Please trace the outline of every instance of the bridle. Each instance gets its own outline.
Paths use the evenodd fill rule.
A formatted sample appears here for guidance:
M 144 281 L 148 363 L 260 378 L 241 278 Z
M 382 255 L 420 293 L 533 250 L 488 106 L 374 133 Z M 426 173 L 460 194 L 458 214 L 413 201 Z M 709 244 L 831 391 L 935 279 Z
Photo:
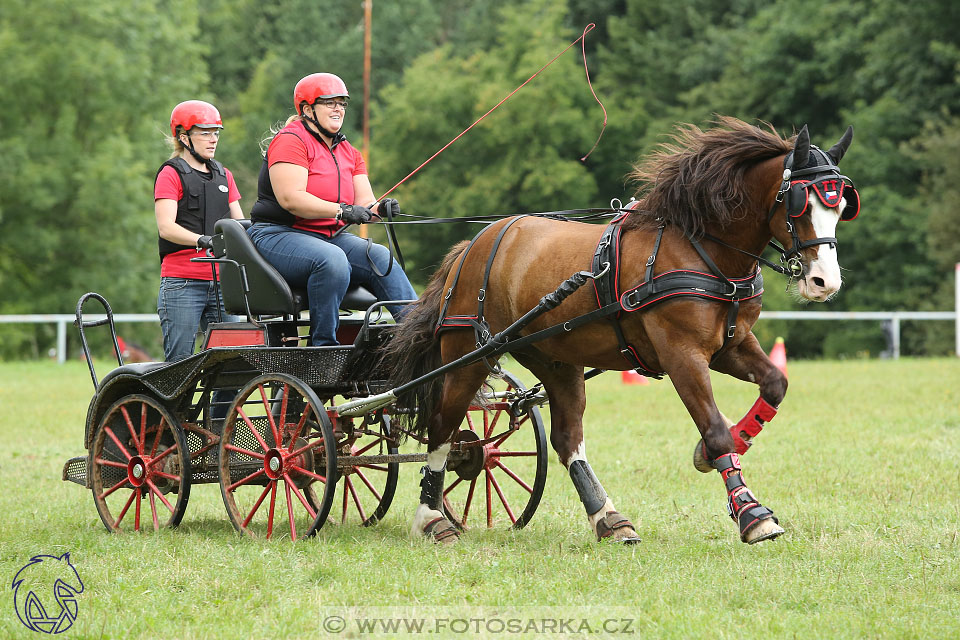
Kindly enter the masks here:
M 830 156 L 814 145 L 810 145 L 810 154 L 816 159 L 814 164 L 807 163 L 803 168 L 794 169 L 794 151 L 785 156 L 781 184 L 767 216 L 768 226 L 779 207 L 785 204 L 785 224 L 792 241 L 788 249 L 772 239 L 768 243 L 780 256 L 779 264 L 731 245 L 709 234 L 704 234 L 707 239 L 749 256 L 793 280 L 801 279 L 806 271 L 800 255 L 804 249 L 825 244 L 835 248 L 838 242 L 836 237 L 818 237 L 805 241 L 800 239 L 793 219 L 801 216 L 806 212 L 811 188 L 828 208 L 837 207 L 845 193 L 849 195 L 847 206 L 841 214 L 841 221 L 853 220 L 859 213 L 859 195 L 852 180 L 843 174 Z

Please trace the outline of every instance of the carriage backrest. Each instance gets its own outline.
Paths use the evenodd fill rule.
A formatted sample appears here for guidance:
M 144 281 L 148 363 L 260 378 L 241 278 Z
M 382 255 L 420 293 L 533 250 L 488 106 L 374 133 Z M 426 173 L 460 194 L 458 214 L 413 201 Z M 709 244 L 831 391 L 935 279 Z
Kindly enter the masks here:
M 259 254 L 240 220 L 225 218 L 215 222 L 215 232 L 222 234 L 224 257 L 244 266 L 249 291 L 246 295 L 251 313 L 255 315 L 294 315 L 306 307 L 306 294 L 294 292 L 281 274 Z M 247 311 L 243 285 L 238 267 L 230 263 L 222 263 L 220 267 L 220 281 L 224 306 L 227 313 L 245 315 Z

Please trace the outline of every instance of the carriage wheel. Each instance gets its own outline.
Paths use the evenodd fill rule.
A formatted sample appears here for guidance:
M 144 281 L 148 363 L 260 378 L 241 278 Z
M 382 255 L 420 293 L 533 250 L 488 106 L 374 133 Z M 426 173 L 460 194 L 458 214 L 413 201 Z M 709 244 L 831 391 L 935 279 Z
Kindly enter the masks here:
M 360 433 L 355 429 L 351 436 L 345 428 L 343 433 L 338 432 L 338 460 L 346 456 L 368 458 L 347 466 L 340 465 L 339 472 L 343 482 L 338 482 L 337 497 L 333 503 L 337 506 L 331 517 L 334 522 L 341 524 L 353 522 L 368 526 L 374 525 L 384 517 L 393 500 L 398 480 L 399 463 L 380 460 L 376 457 L 398 454 L 397 448 L 391 438 L 390 418 L 382 414 L 369 416 L 362 428 L 370 433 Z
M 140 530 L 175 526 L 180 523 L 189 500 L 191 469 L 185 436 L 177 420 L 158 400 L 147 395 L 133 394 L 121 398 L 112 405 L 98 424 L 90 451 L 90 463 L 93 497 L 101 519 L 109 531 L 116 531 L 122 528 Z
M 471 406 L 466 415 L 466 427 L 457 434 L 457 442 L 477 441 L 497 436 L 495 440 L 485 445 L 465 448 L 470 454 L 466 460 L 448 463 L 443 502 L 444 513 L 457 527 L 466 528 L 471 523 L 484 523 L 486 527 L 507 526 L 518 529 L 526 525 L 538 507 L 546 481 L 547 463 L 547 444 L 543 421 L 538 408 L 534 406 L 514 418 L 510 412 L 511 392 L 525 390 L 525 386 L 511 374 L 505 372 L 502 379 L 488 378 L 481 392 L 487 401 L 484 406 Z
M 224 423 L 219 452 L 219 484 L 228 515 L 237 530 L 251 536 L 298 538 L 315 534 L 325 521 L 332 505 L 336 482 L 327 480 L 336 477 L 336 453 L 332 426 L 322 403 L 309 386 L 297 378 L 284 374 L 267 374 L 250 381 L 237 395 Z

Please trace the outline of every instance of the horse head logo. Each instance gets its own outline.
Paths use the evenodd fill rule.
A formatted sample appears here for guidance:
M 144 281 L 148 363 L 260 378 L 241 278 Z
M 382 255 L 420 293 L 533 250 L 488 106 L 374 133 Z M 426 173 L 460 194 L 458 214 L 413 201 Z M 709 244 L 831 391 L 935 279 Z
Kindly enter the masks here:
M 29 563 L 20 569 L 13 580 L 11 587 L 15 591 L 14 603 L 17 615 L 21 622 L 31 630 L 47 634 L 58 634 L 70 628 L 75 620 L 78 612 L 77 595 L 83 592 L 84 586 L 75 567 L 71 564 L 69 552 L 60 556 L 38 555 L 31 558 Z

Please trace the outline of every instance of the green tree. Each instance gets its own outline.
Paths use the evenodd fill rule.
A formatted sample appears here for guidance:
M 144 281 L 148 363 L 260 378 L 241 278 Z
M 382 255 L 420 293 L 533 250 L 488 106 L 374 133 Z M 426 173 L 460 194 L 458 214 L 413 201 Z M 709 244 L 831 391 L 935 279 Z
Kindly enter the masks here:
M 582 66 L 571 50 L 395 192 L 407 212 L 450 218 L 595 206 L 596 184 L 579 159 L 589 149 L 600 130 L 587 115 L 598 109 L 582 80 Z M 374 183 L 380 190 L 400 180 L 512 91 L 577 36 L 563 26 L 565 7 L 541 0 L 503 10 L 492 50 L 459 56 L 450 44 L 418 58 L 405 72 L 401 84 L 386 88 L 392 100 L 375 111 L 374 124 L 378 131 L 390 131 L 392 135 L 378 138 L 373 148 L 379 170 Z M 461 225 L 426 225 L 403 228 L 403 243 L 414 248 L 409 254 L 422 279 L 456 240 L 473 235 L 478 228 Z
M 194 2 L 171 0 L 162 12 L 154 3 L 113 0 L 79 3 L 61 0 L 6 0 L 0 19 L 0 75 L 5 79 L 0 98 L 0 175 L 0 270 L 4 294 L 0 300 L 0 313 L 71 312 L 80 294 L 94 289 L 106 295 L 118 312 L 147 312 L 155 309 L 158 266 L 152 192 L 153 173 L 166 156 L 163 138 L 171 107 L 182 99 L 203 97 L 206 75 L 199 53 Z M 37 333 L 48 329 L 32 328 L 7 332 L 0 339 L 0 353 L 16 352 L 25 343 L 37 344 Z

